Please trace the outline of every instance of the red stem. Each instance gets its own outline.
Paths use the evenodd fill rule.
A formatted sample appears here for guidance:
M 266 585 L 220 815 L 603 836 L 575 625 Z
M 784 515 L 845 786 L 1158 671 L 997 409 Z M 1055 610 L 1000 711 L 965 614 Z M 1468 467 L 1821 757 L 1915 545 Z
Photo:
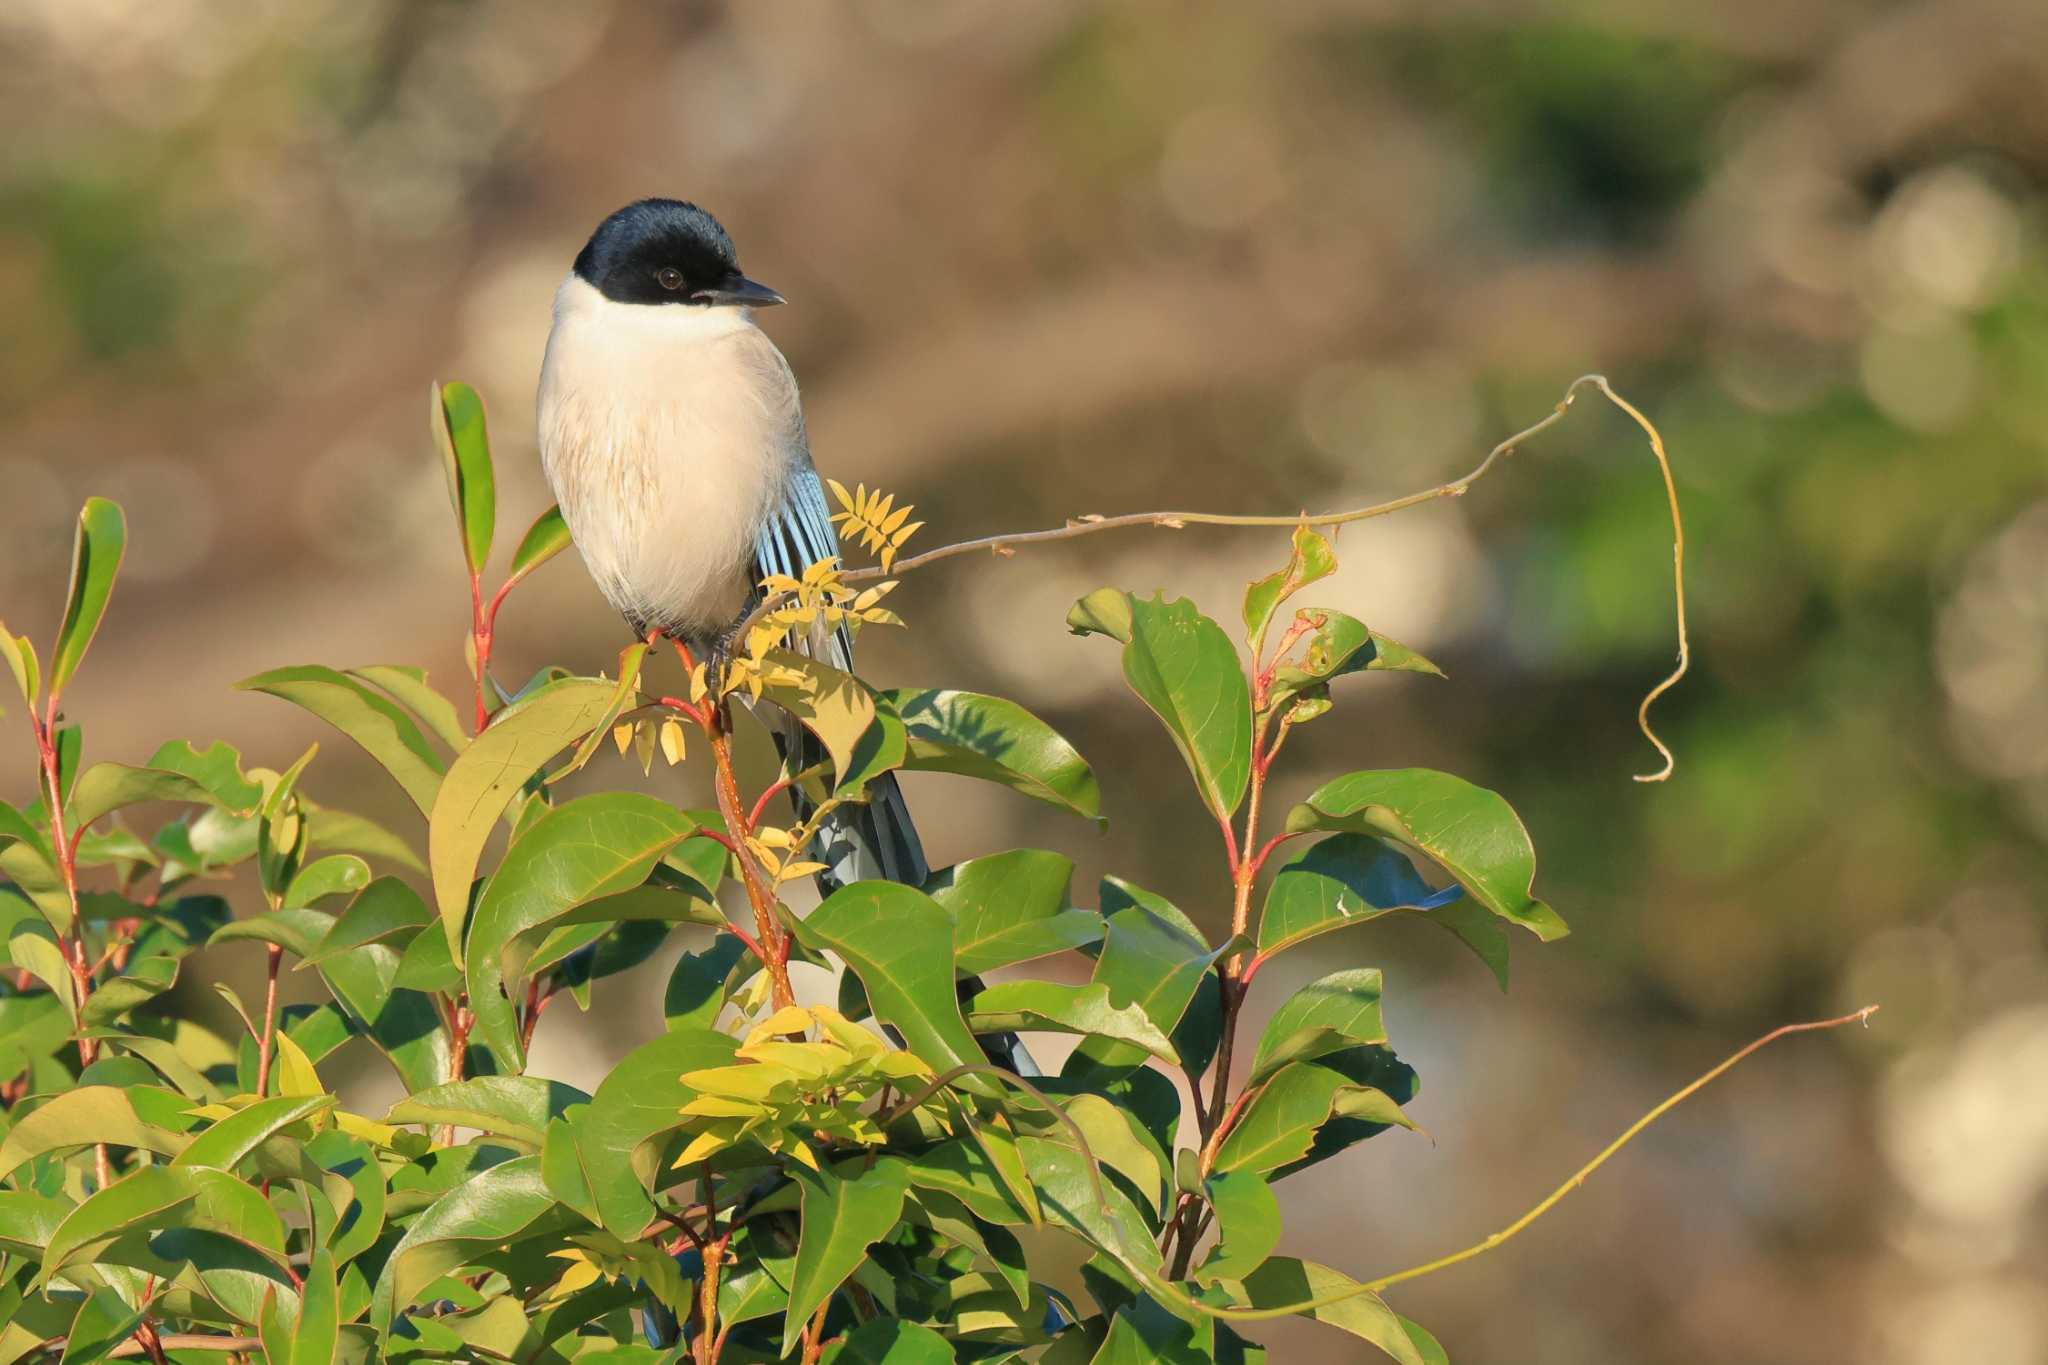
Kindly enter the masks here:
M 503 589 L 494 600 L 488 617 L 482 600 L 480 574 L 473 569 L 470 575 L 472 607 L 472 635 L 476 666 L 475 677 L 475 732 L 480 733 L 487 727 L 489 720 L 486 698 L 488 668 L 492 646 L 492 630 L 497 602 L 502 600 Z
M 257 1080 L 256 1093 L 259 1097 L 266 1096 L 272 1066 L 277 1009 L 278 981 L 283 948 L 273 944 L 268 946 L 267 961 L 267 985 L 263 1029 L 259 1044 L 259 1072 Z
M 746 833 L 750 835 L 757 829 L 764 810 L 771 799 L 792 786 L 792 780 L 784 776 L 765 790 L 756 800 L 748 816 L 748 827 Z

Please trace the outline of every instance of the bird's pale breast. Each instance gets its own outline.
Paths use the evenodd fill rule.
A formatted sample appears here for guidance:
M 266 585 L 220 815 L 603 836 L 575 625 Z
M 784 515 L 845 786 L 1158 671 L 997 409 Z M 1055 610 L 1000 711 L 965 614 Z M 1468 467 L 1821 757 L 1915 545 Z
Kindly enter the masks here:
M 618 304 L 572 275 L 560 288 L 539 391 L 538 428 L 543 468 L 585 562 L 608 601 L 635 623 L 699 635 L 715 634 L 735 621 L 749 594 L 754 536 L 778 498 L 789 468 L 803 456 L 803 428 L 796 387 L 784 358 L 741 310 Z

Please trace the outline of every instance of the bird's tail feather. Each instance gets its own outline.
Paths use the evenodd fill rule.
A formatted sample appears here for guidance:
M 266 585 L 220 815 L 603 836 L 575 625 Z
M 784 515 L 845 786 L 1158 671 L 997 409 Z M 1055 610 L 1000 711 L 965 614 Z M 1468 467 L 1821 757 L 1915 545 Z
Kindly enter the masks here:
M 826 814 L 814 843 L 811 856 L 826 867 L 815 878 L 822 896 L 860 880 L 881 879 L 921 888 L 930 878 L 930 870 L 914 823 L 895 776 L 887 772 L 867 782 L 864 802 L 842 806 Z M 772 730 L 788 771 L 799 772 L 828 760 L 827 752 L 815 737 L 779 710 Z M 1014 1034 L 980 1035 L 977 1040 L 990 1061 L 1028 1079 L 1043 1074 L 1021 1040 Z M 810 818 L 814 806 L 798 787 L 791 786 L 790 795 L 799 823 Z M 960 979 L 957 992 L 963 1003 L 985 987 L 978 977 Z

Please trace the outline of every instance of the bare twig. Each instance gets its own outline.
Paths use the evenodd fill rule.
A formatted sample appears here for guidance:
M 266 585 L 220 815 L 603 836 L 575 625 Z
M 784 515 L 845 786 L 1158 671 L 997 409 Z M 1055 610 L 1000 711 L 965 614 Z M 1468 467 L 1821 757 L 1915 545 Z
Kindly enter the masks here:
M 1645 696 L 1638 710 L 1638 726 L 1665 759 L 1663 770 L 1638 777 L 1639 781 L 1663 781 L 1671 775 L 1676 759 L 1648 723 L 1649 706 L 1683 677 L 1690 666 L 1683 593 L 1683 530 L 1674 481 L 1661 436 L 1648 418 L 1615 391 L 1604 376 L 1596 373 L 1574 379 L 1550 414 L 1497 443 L 1474 469 L 1458 479 L 1387 501 L 1320 514 L 1250 515 L 1163 511 L 1074 518 L 1058 528 L 983 537 L 942 546 L 893 561 L 887 570 L 877 566 L 843 570 L 840 580 L 848 585 L 888 578 L 977 551 L 1005 557 L 1022 546 L 1069 540 L 1102 532 L 1147 527 L 1178 530 L 1191 525 L 1248 528 L 1281 528 L 1338 526 L 1384 516 L 1436 500 L 1462 496 L 1501 460 L 1563 419 L 1583 389 L 1595 389 L 1637 423 L 1646 434 L 1665 481 L 1674 531 L 1674 594 L 1677 604 L 1678 668 Z M 734 634 L 742 640 L 766 615 L 788 601 L 786 593 L 765 595 Z

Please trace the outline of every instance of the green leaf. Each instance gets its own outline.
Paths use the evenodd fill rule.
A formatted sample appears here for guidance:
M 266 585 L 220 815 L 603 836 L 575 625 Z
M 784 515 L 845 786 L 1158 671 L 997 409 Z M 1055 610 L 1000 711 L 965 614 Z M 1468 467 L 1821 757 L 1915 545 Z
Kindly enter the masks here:
M 521 539 L 515 551 L 507 581 L 508 585 L 522 581 L 535 570 L 571 545 L 571 537 L 559 506 L 550 506 L 532 524 Z
M 985 1060 L 960 1012 L 955 987 L 952 919 L 942 907 L 917 889 L 882 881 L 864 881 L 838 889 L 793 928 L 801 942 L 815 951 L 837 952 L 863 983 L 875 1016 L 898 1029 L 909 1049 L 938 1071 Z M 994 1083 L 976 1074 L 961 1078 L 961 1088 L 980 1094 L 996 1093 Z
M 359 745 L 388 772 L 423 813 L 432 810 L 445 765 L 410 716 L 371 687 L 336 670 L 317 664 L 271 670 L 235 684 L 239 689 L 259 691 L 288 700 L 328 722 Z
M 175 1167 L 206 1167 L 230 1172 L 264 1142 L 284 1129 L 333 1107 L 338 1101 L 330 1094 L 311 1095 L 283 1095 L 261 1099 L 217 1122 L 196 1136 L 170 1164 Z
M 370 1311 L 372 1325 L 381 1333 L 387 1333 L 397 1312 L 407 1307 L 435 1280 L 481 1256 L 525 1238 L 565 1228 L 580 1220 L 551 1197 L 541 1177 L 538 1156 L 528 1156 L 499 1164 L 465 1179 L 419 1214 L 393 1248 L 376 1283 Z
M 1256 1084 L 1290 1062 L 1314 1060 L 1326 1054 L 1361 1045 L 1383 1044 L 1387 1041 L 1381 1017 L 1382 974 L 1378 968 L 1360 968 L 1330 974 L 1297 991 L 1273 1015 L 1261 1038 L 1247 1085 Z
M 1040 1205 L 1048 1221 L 1072 1231 L 1116 1258 L 1120 1264 L 1145 1277 L 1158 1273 L 1161 1261 L 1150 1226 L 1136 1205 L 1113 1183 L 1105 1181 L 1102 1191 L 1106 1201 L 1098 1204 L 1088 1165 L 1078 1150 L 1052 1137 L 1025 1137 L 1018 1144 L 1037 1189 Z
M 452 505 L 463 540 L 465 562 L 474 576 L 489 558 L 494 532 L 496 507 L 494 475 L 482 401 L 470 386 L 457 382 L 433 388 L 430 420 L 443 460 Z
M 713 1028 L 736 983 L 739 968 L 754 962 L 750 949 L 735 935 L 721 930 L 705 950 L 685 953 L 680 957 L 668 981 L 662 1002 L 667 1028 Z
M 308 908 L 278 910 L 224 924 L 211 935 L 208 946 L 237 941 L 259 941 L 285 948 L 299 958 L 310 956 L 331 928 L 332 920 L 326 913 Z
M 89 1085 L 57 1094 L 28 1113 L 12 1117 L 12 1126 L 0 1141 L 0 1179 L 8 1175 L 29 1159 L 51 1153 L 66 1153 L 98 1143 L 136 1148 L 174 1157 L 188 1143 L 185 1137 L 141 1118 L 128 1092 L 112 1086 Z
M 11 633 L 4 622 L 0 622 L 0 660 L 5 662 L 25 703 L 32 711 L 39 700 L 40 685 L 38 659 L 32 643 L 27 636 L 18 636 Z
M 340 1299 L 334 1256 L 327 1248 L 320 1248 L 312 1252 L 302 1290 L 298 1324 L 292 1334 L 289 1365 L 334 1365 L 340 1341 Z
M 397 941 L 402 947 L 412 936 L 435 921 L 432 913 L 411 886 L 396 877 L 381 877 L 367 884 L 335 921 L 311 953 L 306 955 L 301 966 L 310 966 L 371 943 Z
M 14 1256 L 39 1256 L 57 1227 L 74 1206 L 67 1200 L 52 1198 L 26 1191 L 0 1190 L 0 1249 Z
M 877 1318 L 861 1325 L 827 1350 L 821 1359 L 823 1365 L 950 1365 L 957 1358 L 946 1338 L 929 1327 L 895 1318 Z
M 50 665 L 49 690 L 54 695 L 62 692 L 76 673 L 101 623 L 124 555 L 127 531 L 124 513 L 119 505 L 101 497 L 87 498 L 79 515 L 67 604 Z
M 1278 1201 L 1265 1177 L 1243 1169 L 1212 1173 L 1204 1182 L 1204 1193 L 1216 1217 L 1219 1242 L 1194 1274 L 1202 1281 L 1241 1279 L 1266 1260 L 1278 1243 L 1283 1226 Z
M 1264 958 L 1312 937 L 1399 910 L 1433 911 L 1460 899 L 1464 893 L 1459 885 L 1435 890 L 1419 876 L 1408 856 L 1368 834 L 1339 834 L 1306 846 L 1283 863 L 1270 885 L 1258 929 L 1259 957 Z
M 455 707 L 446 696 L 429 684 L 426 670 L 414 667 L 389 665 L 370 665 L 349 670 L 350 675 L 376 686 L 408 710 L 451 748 L 458 751 L 466 745 L 467 737 Z
M 262 797 L 261 785 L 243 776 L 237 751 L 221 741 L 200 752 L 182 740 L 164 744 L 141 768 L 119 763 L 98 763 L 81 775 L 72 790 L 68 812 L 71 829 L 81 830 L 115 809 L 149 801 L 170 801 L 214 804 L 238 816 L 253 813 Z
M 559 920 L 576 907 L 641 885 L 664 856 L 697 828 L 693 819 L 666 803 L 640 793 L 614 792 L 582 797 L 545 813 L 509 850 L 479 900 L 470 929 L 466 967 L 469 993 L 480 1035 L 498 1055 L 522 1066 L 523 1050 L 508 993 L 517 996 L 525 960 L 506 961 L 516 940 Z
M 1162 1033 L 1173 1034 L 1205 975 L 1228 946 L 1212 950 L 1177 909 L 1152 894 L 1114 877 L 1104 879 L 1101 892 L 1106 922 L 1105 940 L 1093 972 L 1092 982 L 1108 987 L 1111 1004 L 1119 1008 L 1136 1004 Z M 1109 1069 L 1136 1064 L 1141 1059 L 1125 1045 L 1084 1043 L 1079 1052 Z
M 370 858 L 383 860 L 414 871 L 425 871 L 425 865 L 417 854 L 402 838 L 367 818 L 352 813 L 319 806 L 301 795 L 299 801 L 308 829 L 310 843 L 317 847 L 338 851 L 354 852 Z
M 1253 1097 L 1219 1149 L 1213 1171 L 1242 1170 L 1266 1176 L 1307 1154 L 1318 1129 L 1335 1116 L 1363 1118 L 1375 1123 L 1414 1127 L 1391 1097 L 1376 1088 L 1358 1084 L 1331 1067 L 1299 1062 L 1280 1068 Z
M 422 1124 L 431 1127 L 454 1125 L 491 1133 L 538 1151 L 550 1120 L 561 1116 L 571 1104 L 587 1103 L 591 1096 L 565 1083 L 522 1075 L 477 1077 L 433 1087 L 412 1095 L 394 1105 L 383 1121 L 395 1125 Z
M 1019 849 L 968 860 L 939 871 L 925 884 L 924 891 L 954 916 L 956 968 L 962 975 L 972 975 L 1100 941 L 1105 927 L 1100 914 L 1072 908 L 1068 896 L 1074 864 L 1062 854 L 1036 849 Z
M 993 782 L 1050 805 L 1092 819 L 1100 818 L 1100 795 L 1093 770 L 1068 741 L 1035 715 L 1005 699 L 966 691 L 931 689 L 894 689 L 879 695 L 904 721 L 909 747 L 906 769 L 947 772 Z
M 1076 634 L 1106 633 L 1124 641 L 1123 669 L 1128 685 L 1161 720 L 1188 765 L 1204 804 L 1219 821 L 1228 819 L 1243 798 L 1250 772 L 1252 729 L 1250 692 L 1237 651 L 1224 631 L 1184 598 L 1167 603 L 1160 594 L 1146 600 L 1125 593 L 1129 630 L 1123 635 L 1105 627 L 1121 623 L 1123 615 L 1106 607 L 1099 592 L 1081 600 L 1067 620 Z
M 571 678 L 553 682 L 507 707 L 454 760 L 434 799 L 421 807 L 429 812 L 429 851 L 435 897 L 452 954 L 461 961 L 461 932 L 478 860 L 498 820 L 515 795 L 535 774 L 546 760 L 601 723 L 613 704 L 616 685 L 603 679 Z
M 1334 572 L 1338 564 L 1328 539 L 1305 523 L 1293 531 L 1289 563 L 1284 568 L 1250 584 L 1246 591 L 1243 608 L 1246 637 L 1255 654 L 1261 652 L 1267 629 L 1280 604 L 1301 588 Z
M 1402 1107 L 1412 1102 L 1419 1089 L 1418 1075 L 1385 1046 L 1363 1046 L 1323 1055 L 1314 1065 L 1339 1073 L 1354 1085 L 1375 1093 L 1355 1097 L 1347 1093 L 1339 1096 L 1336 1115 L 1317 1129 L 1306 1153 L 1272 1173 L 1270 1178 L 1277 1181 L 1342 1152 L 1397 1125 L 1383 1113 L 1386 1100 Z
M 1276 666 L 1268 696 L 1268 710 L 1278 710 L 1300 695 L 1321 687 L 1337 677 L 1368 670 L 1417 672 L 1443 677 L 1442 670 L 1425 657 L 1394 640 L 1369 630 L 1363 623 L 1343 613 L 1322 609 L 1305 609 L 1299 614 L 1315 627 L 1302 646 L 1298 660 Z
M 1134 1045 L 1174 1066 L 1181 1061 L 1168 1038 L 1137 1004 L 1113 1007 L 1110 988 L 1101 982 L 1075 985 L 1038 980 L 1016 980 L 989 986 L 967 1002 L 969 1029 L 977 1034 L 1046 1030 L 1094 1036 Z
M 790 1169 L 801 1189 L 801 1218 L 799 1241 L 781 1350 L 786 1356 L 795 1345 L 813 1313 L 865 1259 L 868 1247 L 894 1230 L 901 1217 L 907 1186 L 906 1166 L 899 1158 L 883 1157 L 853 1180 L 842 1180 L 828 1171 L 812 1172 L 793 1165 Z
M 1398 1317 L 1375 1292 L 1363 1291 L 1337 1302 L 1299 1315 L 1336 1327 L 1372 1344 L 1403 1365 L 1430 1365 L 1408 1323 Z M 1357 1287 L 1357 1282 L 1340 1272 L 1317 1263 L 1291 1258 L 1270 1258 L 1233 1287 L 1240 1302 L 1253 1308 L 1277 1308 Z M 1436 1344 L 1422 1332 L 1421 1336 L 1432 1348 Z
M 1415 849 L 1437 862 L 1486 908 L 1550 941 L 1569 931 L 1552 908 L 1531 896 L 1536 860 L 1525 827 L 1501 796 L 1453 776 L 1427 769 L 1355 772 L 1328 782 L 1288 814 L 1287 830 L 1301 832 L 1320 829 L 1379 834 Z
M 79 1308 L 70 1326 L 59 1365 L 82 1365 L 111 1358 L 113 1351 L 132 1335 L 144 1315 L 142 1310 L 129 1308 L 119 1294 L 110 1289 L 100 1289 L 93 1292 Z
M 731 1063 L 738 1045 L 734 1038 L 705 1029 L 680 1029 L 662 1035 L 629 1053 L 601 1082 L 588 1107 L 574 1122 L 583 1166 L 605 1228 L 621 1238 L 634 1238 L 655 1214 L 649 1196 L 656 1174 L 657 1154 L 649 1140 L 682 1125 L 681 1106 L 696 1094 L 679 1079 L 684 1073 Z
M 142 1005 L 171 989 L 178 975 L 178 958 L 159 955 L 131 959 L 129 971 L 96 985 L 80 1013 L 81 1022 L 88 1029 L 108 1026 Z
M 144 1166 L 85 1199 L 56 1229 L 42 1255 L 40 1275 L 46 1281 L 77 1259 L 89 1259 L 123 1233 L 136 1229 L 190 1228 L 215 1232 L 253 1249 L 275 1264 L 284 1264 L 285 1228 L 260 1191 L 225 1172 L 207 1168 Z
M 360 857 L 350 854 L 335 854 L 320 859 L 302 868 L 292 879 L 283 896 L 283 909 L 305 909 L 326 897 L 360 891 L 371 882 L 371 873 L 367 863 Z
M 58 1001 L 75 1024 L 77 1017 L 77 1000 L 70 967 L 52 929 L 44 921 L 25 921 L 13 925 L 7 944 L 7 954 L 13 965 L 28 973 L 45 986 Z

